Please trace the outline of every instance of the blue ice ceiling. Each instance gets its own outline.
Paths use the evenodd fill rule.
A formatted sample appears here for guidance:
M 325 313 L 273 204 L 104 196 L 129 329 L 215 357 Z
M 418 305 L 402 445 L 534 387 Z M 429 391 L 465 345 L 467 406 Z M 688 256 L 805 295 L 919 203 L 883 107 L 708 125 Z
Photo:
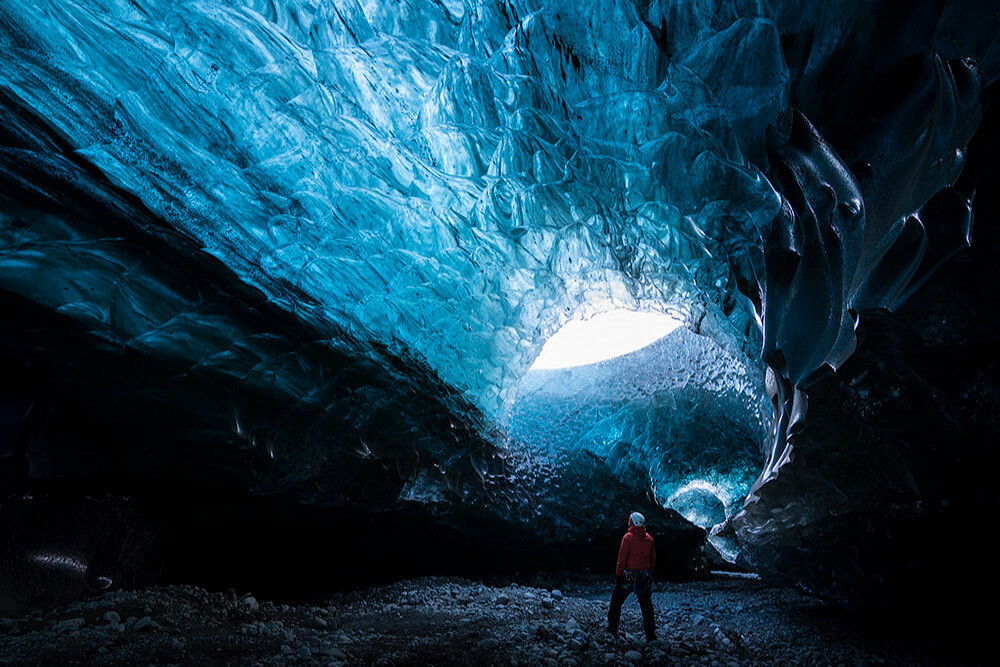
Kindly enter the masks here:
M 686 56 L 664 64 L 650 32 L 631 3 L 597 3 L 582 13 L 575 3 L 246 3 L 55 3 L 4 8 L 8 54 L 1 73 L 7 90 L 51 122 L 81 156 L 264 293 L 308 320 L 329 323 L 422 360 L 488 414 L 494 414 L 548 336 L 578 310 L 644 303 L 712 321 L 722 331 L 746 329 L 745 313 L 726 323 L 716 303 L 731 288 L 725 248 L 715 232 L 734 226 L 750 236 L 778 211 L 778 198 L 741 151 L 741 142 L 751 149 L 786 105 L 787 76 L 773 23 L 744 20 L 714 40 L 732 40 L 754 55 L 753 69 L 724 73 L 725 88 L 740 86 L 739 98 L 717 98 L 705 83 L 731 54 L 690 36 Z M 151 336 L 161 321 L 131 331 L 97 315 L 115 334 L 130 339 Z M 99 299 L 76 309 L 107 313 Z M 69 307 L 55 294 L 41 297 L 52 307 Z
M 9 316 L 0 335 L 9 388 L 1 416 L 7 477 L 23 480 L 176 477 L 317 503 L 391 511 L 411 505 L 443 522 L 493 521 L 536 533 L 544 525 L 571 540 L 616 523 L 621 504 L 656 509 L 651 487 L 718 516 L 694 480 L 722 488 L 743 563 L 766 575 L 842 601 L 885 576 L 853 568 L 863 547 L 845 541 L 846 560 L 836 560 L 844 526 L 890 510 L 922 517 L 937 459 L 913 465 L 910 450 L 837 430 L 869 419 L 901 394 L 892 386 L 867 387 L 889 366 L 858 342 L 896 330 L 881 319 L 915 301 L 931 276 L 972 241 L 972 189 L 955 188 L 983 113 L 981 95 L 1000 74 L 997 9 L 969 0 L 942 3 L 612 0 L 585 3 L 535 0 L 186 2 L 93 0 L 0 5 L 0 287 Z M 568 321 L 621 307 L 673 313 L 713 351 L 693 385 L 712 391 L 635 396 L 610 419 L 601 400 L 558 404 L 565 414 L 598 410 L 553 455 L 514 427 L 506 433 L 518 386 L 547 338 Z M 699 470 L 678 477 L 663 463 L 672 456 Z M 660 356 L 654 384 L 678 361 Z M 803 526 L 817 541 L 803 548 Z M 726 393 L 749 377 L 750 389 Z

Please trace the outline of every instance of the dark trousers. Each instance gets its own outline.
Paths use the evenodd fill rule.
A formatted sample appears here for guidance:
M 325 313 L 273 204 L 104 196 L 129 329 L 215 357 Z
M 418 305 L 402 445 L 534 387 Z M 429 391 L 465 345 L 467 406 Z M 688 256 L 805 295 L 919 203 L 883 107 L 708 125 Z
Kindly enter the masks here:
M 654 612 L 651 598 L 652 592 L 652 577 L 649 573 L 637 572 L 631 581 L 627 581 L 625 576 L 618 577 L 612 594 L 608 617 L 608 628 L 613 631 L 617 630 L 620 619 L 622 605 L 629 595 L 634 591 L 638 600 L 642 613 L 644 630 L 647 640 L 655 639 L 655 629 Z

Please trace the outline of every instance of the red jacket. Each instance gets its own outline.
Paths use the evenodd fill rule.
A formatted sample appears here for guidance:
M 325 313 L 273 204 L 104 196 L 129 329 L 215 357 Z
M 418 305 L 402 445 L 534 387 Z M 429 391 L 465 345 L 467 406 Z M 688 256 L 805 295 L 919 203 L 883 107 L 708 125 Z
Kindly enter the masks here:
M 631 569 L 652 572 L 655 566 L 656 553 L 654 540 L 646 531 L 644 526 L 630 526 L 628 532 L 623 536 L 617 562 L 616 575 L 621 577 L 626 569 Z

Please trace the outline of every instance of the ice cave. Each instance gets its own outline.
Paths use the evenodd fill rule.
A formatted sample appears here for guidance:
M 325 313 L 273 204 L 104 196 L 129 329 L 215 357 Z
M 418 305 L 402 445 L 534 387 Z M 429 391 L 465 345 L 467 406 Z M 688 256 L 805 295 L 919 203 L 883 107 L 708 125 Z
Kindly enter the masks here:
M 629 511 L 643 512 L 657 545 L 656 576 L 666 582 L 697 582 L 723 571 L 856 615 L 910 609 L 960 610 L 997 594 L 989 536 L 999 506 L 995 447 L 1000 439 L 1000 231 L 1000 4 L 987 0 L 220 0 L 7 0 L 0 9 L 0 617 L 16 619 L 126 591 L 173 585 L 253 591 L 262 599 L 301 600 L 421 577 L 483 577 L 610 572 Z M 561 331 L 623 311 L 662 326 L 642 339 L 639 320 L 624 320 L 610 338 L 639 341 L 620 351 L 592 341 L 575 363 L 539 355 Z M 12 663 L 99 661 L 105 653 L 27 654 L 28 620 L 0 622 Z M 590 639 L 573 656 L 529 654 L 522 664 L 610 663 Z M 629 649 L 650 663 L 699 662 L 693 657 Z M 319 646 L 287 644 L 288 660 L 315 660 Z M 745 649 L 735 663 L 782 662 L 782 657 Z M 68 632 L 80 648 L 94 623 L 83 616 Z M 175 662 L 160 654 L 118 654 L 118 661 Z M 484 650 L 520 665 L 503 640 Z M 390 535 L 391 548 L 357 551 Z M 577 637 L 574 628 L 532 637 Z

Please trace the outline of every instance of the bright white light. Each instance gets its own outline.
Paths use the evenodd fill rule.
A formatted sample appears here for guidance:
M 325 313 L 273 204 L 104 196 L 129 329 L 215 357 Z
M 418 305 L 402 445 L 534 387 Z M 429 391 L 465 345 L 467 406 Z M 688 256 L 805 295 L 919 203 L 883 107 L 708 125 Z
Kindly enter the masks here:
M 531 368 L 535 370 L 563 368 L 591 364 L 641 349 L 674 331 L 681 323 L 662 313 L 639 312 L 624 310 L 615 310 L 589 319 L 570 322 L 548 340 Z

